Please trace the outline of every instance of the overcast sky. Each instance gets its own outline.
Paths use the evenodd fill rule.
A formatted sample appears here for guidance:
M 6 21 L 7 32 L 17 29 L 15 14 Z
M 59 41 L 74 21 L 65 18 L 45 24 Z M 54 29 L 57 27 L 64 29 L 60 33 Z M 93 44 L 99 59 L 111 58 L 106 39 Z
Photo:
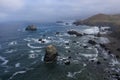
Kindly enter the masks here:
M 82 19 L 94 14 L 101 13 L 113 14 L 120 13 L 120 0 L 0 0 L 0 22 L 9 21 L 33 21 L 44 22 L 60 20 L 73 19 Z

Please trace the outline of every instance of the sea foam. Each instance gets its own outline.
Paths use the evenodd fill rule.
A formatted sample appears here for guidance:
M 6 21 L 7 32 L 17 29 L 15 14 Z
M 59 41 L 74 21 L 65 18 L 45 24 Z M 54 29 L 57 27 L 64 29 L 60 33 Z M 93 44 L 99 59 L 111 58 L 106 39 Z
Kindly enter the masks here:
M 19 72 L 15 72 L 8 80 L 10 80 L 15 76 L 18 74 L 22 74 L 27 72 L 25 71 L 17 71 Z
M 38 46 L 33 46 L 29 43 L 28 42 L 27 46 L 33 49 L 39 48 L 43 48 L 42 47 Z
M 6 65 L 8 62 L 7 58 L 6 60 L 5 57 L 0 56 L 0 60 L 4 62 L 0 65 Z
M 13 41 L 8 44 L 8 45 L 12 46 L 13 45 L 17 45 L 17 41 Z
M 98 34 L 96 33 L 100 32 L 98 27 L 94 27 L 87 29 L 83 30 L 83 33 L 90 34 Z

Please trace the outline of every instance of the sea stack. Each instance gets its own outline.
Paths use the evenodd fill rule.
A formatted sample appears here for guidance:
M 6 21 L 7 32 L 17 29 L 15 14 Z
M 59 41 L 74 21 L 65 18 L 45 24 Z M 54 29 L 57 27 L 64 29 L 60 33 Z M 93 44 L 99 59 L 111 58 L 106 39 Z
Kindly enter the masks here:
M 38 28 L 34 25 L 28 25 L 25 30 L 28 31 L 36 31 L 37 29 Z
M 44 61 L 47 63 L 52 63 L 56 61 L 57 61 L 57 55 L 58 55 L 56 47 L 52 45 L 48 45 L 46 48 L 46 52 L 44 57 Z

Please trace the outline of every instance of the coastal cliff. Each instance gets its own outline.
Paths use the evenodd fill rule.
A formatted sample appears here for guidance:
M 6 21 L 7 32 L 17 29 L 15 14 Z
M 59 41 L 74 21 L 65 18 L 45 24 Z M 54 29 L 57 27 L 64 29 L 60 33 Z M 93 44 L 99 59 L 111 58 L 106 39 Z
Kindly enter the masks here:
M 120 26 L 120 14 L 111 15 L 103 14 L 98 14 L 93 16 L 92 16 L 84 20 L 78 20 L 73 23 L 73 24 L 78 25 L 84 25 L 97 26 Z
M 120 56 L 119 51 L 120 53 L 120 42 L 119 44 L 120 36 L 120 14 L 111 15 L 103 14 L 98 14 L 93 16 L 92 16 L 84 20 L 78 20 L 73 23 L 74 24 L 77 26 L 80 25 L 97 26 L 100 26 L 98 27 L 104 26 L 102 27 L 107 26 L 108 26 L 112 29 L 111 30 L 112 33 L 106 35 L 102 35 L 108 37 L 111 42 L 112 43 L 106 44 L 106 46 L 110 51 L 118 56 Z
M 120 30 L 120 14 L 109 15 L 107 14 L 98 14 L 93 16 L 92 16 L 84 20 L 78 20 L 73 23 L 74 24 L 78 26 L 78 25 L 82 25 L 95 26 L 107 26 L 111 27 L 112 32 L 110 36 L 114 37 L 118 39 L 120 39 L 120 34 L 119 36 Z

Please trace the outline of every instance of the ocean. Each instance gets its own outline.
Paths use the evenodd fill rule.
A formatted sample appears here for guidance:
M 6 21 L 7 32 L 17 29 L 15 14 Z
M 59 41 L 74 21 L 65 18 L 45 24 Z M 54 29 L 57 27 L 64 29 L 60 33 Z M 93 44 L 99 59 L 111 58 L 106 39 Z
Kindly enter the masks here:
M 120 60 L 116 59 L 116 57 L 112 54 L 110 54 L 99 45 L 99 43 L 109 43 L 110 41 L 105 37 L 97 37 L 94 35 L 101 31 L 97 28 L 99 27 L 95 26 L 92 27 L 84 25 L 76 26 L 71 24 L 71 23 L 67 24 L 59 23 L 36 23 L 33 25 L 37 26 L 37 31 L 25 31 L 25 28 L 30 24 L 26 23 L 9 23 L 5 24 L 0 24 L 0 80 L 116 80 L 113 74 L 112 76 L 111 73 L 120 73 Z M 43 60 L 45 53 L 45 47 L 46 47 L 51 44 L 55 46 L 56 46 L 59 55 L 58 58 L 57 63 L 45 64 Z M 69 30 L 73 30 L 77 31 L 81 33 L 85 33 L 88 34 L 80 37 L 75 37 L 77 36 L 67 34 L 67 30 L 68 32 Z M 70 65 L 65 65 L 64 63 L 64 59 L 68 59 L 66 58 L 71 57 L 70 60 Z M 93 40 L 97 42 L 97 44 L 96 45 L 92 45 L 88 43 L 89 40 Z M 37 40 L 42 39 L 46 42 L 44 43 Z M 108 32 L 106 31 L 100 33 L 105 34 Z M 67 46 L 66 43 L 70 43 Z M 59 32 L 59 34 L 55 33 Z

